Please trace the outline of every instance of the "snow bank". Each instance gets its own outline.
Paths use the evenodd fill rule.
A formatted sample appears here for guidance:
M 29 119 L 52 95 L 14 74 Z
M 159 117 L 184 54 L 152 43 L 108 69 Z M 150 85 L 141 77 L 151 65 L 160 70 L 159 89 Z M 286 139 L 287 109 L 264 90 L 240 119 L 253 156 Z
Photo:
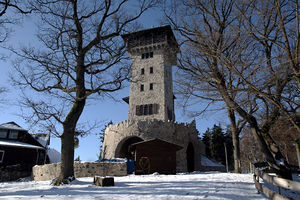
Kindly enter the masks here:
M 246 200 L 266 199 L 261 195 L 257 194 L 256 190 L 253 183 L 251 174 L 210 173 L 195 173 L 191 174 L 163 175 L 156 174 L 139 176 L 133 175 L 122 177 L 115 177 L 115 187 L 100 187 L 93 185 L 93 177 L 87 178 L 80 178 L 74 181 L 71 185 L 59 186 L 50 186 L 50 181 L 44 181 L 36 182 L 32 181 L 26 182 L 12 182 L 0 183 L 0 199 L 52 199 L 65 200 L 72 199 L 87 200 L 91 199 L 130 200 L 147 200 L 170 199 L 178 200 L 195 199 L 221 199 Z

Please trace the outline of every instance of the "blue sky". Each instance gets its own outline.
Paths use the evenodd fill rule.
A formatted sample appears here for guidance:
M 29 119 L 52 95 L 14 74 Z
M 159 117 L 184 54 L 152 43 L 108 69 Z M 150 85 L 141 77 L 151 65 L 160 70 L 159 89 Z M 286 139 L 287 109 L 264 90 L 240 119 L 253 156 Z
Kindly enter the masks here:
M 80 119 L 81 122 L 91 121 L 92 122 L 96 121 L 103 125 L 111 120 L 115 123 L 117 123 L 128 119 L 128 105 L 120 99 L 129 95 L 129 86 L 121 91 L 114 93 L 115 98 L 121 101 L 116 102 L 111 99 L 107 99 L 96 101 L 90 101 L 84 111 Z M 4 61 L 0 59 L 0 86 L 8 88 L 8 92 L 3 97 L 5 102 L 0 104 L 0 124 L 11 121 L 15 122 L 27 130 L 29 126 L 21 116 L 21 110 L 18 104 L 18 100 L 20 96 L 20 93 L 17 88 L 12 87 L 8 77 L 10 72 L 13 76 L 12 65 L 13 54 L 9 57 L 9 53 L 0 47 L 0 54 L 5 54 L 8 58 Z M 31 18 L 26 17 L 23 24 L 14 28 L 16 30 L 7 42 L 6 45 L 12 45 L 14 46 L 30 44 L 34 41 L 36 28 L 33 23 Z M 80 139 L 79 148 L 75 150 L 75 157 L 80 156 L 80 159 L 84 161 L 92 161 L 96 160 L 99 153 L 99 147 L 100 141 L 94 133 L 78 139 Z M 211 113 L 196 119 L 197 128 L 200 133 L 203 133 L 207 128 L 211 128 L 215 124 L 221 124 L 224 128 L 227 123 L 227 117 L 220 113 Z M 139 20 L 145 28 L 157 27 L 161 24 L 162 14 L 157 8 L 144 14 Z M 183 114 L 182 110 L 175 101 L 176 117 L 176 121 L 181 122 L 190 122 L 194 120 L 184 115 Z M 60 152 L 60 142 L 59 138 L 51 137 L 50 147 L 54 148 Z

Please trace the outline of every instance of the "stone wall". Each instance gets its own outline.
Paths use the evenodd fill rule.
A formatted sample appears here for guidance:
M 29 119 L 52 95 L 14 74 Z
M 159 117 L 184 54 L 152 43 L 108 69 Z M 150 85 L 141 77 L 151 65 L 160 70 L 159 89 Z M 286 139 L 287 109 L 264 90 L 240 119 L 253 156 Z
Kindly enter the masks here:
M 15 165 L 13 165 L 0 167 L 0 182 L 11 181 L 18 180 L 16 179 L 27 177 L 31 175 L 31 169 L 26 166 L 22 166 L 19 164 Z
M 194 151 L 195 170 L 200 170 L 201 162 L 201 153 L 204 154 L 204 146 L 201 141 L 198 140 L 198 132 L 195 126 L 194 122 L 189 124 L 183 123 L 178 123 L 170 121 L 165 122 L 160 120 L 154 120 L 136 121 L 124 121 L 118 124 L 109 125 L 105 131 L 104 139 L 101 154 L 101 158 L 109 159 L 114 158 L 120 157 L 120 152 L 123 146 L 129 139 L 133 137 L 137 137 L 145 141 L 150 140 L 155 138 L 163 140 L 184 147 L 176 153 L 177 172 L 187 172 L 187 154 L 186 154 L 188 145 L 192 144 Z
M 74 162 L 74 170 L 75 176 L 76 178 L 83 177 L 104 176 L 126 176 L 127 174 L 127 167 L 126 162 Z M 51 180 L 54 178 L 59 176 L 60 168 L 60 163 L 54 163 L 56 164 L 37 165 L 33 167 L 33 179 L 36 181 L 40 181 Z

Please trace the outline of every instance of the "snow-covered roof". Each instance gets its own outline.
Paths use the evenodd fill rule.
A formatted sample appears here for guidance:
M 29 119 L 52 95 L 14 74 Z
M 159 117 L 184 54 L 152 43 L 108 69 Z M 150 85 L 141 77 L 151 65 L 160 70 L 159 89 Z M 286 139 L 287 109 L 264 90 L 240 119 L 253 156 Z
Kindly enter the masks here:
M 47 150 L 47 154 L 49 158 L 50 162 L 50 164 L 55 163 L 57 163 L 61 161 L 61 154 L 56 150 L 52 148 L 50 148 Z
M 20 126 L 14 122 L 7 122 L 9 123 L 0 124 L 0 129 L 4 129 L 15 130 L 24 131 L 28 131 L 24 129 Z
M 4 146 L 9 146 L 13 147 L 26 148 L 39 149 L 43 149 L 42 147 L 29 144 L 17 141 L 11 140 L 0 140 L 0 147 L 1 145 Z
M 204 166 L 211 166 L 218 167 L 225 166 L 212 159 L 210 159 L 203 155 L 201 155 L 201 164 Z
M 37 141 L 44 147 L 45 147 L 50 144 L 48 144 L 50 137 L 50 135 L 48 134 L 39 134 L 31 133 L 32 137 Z

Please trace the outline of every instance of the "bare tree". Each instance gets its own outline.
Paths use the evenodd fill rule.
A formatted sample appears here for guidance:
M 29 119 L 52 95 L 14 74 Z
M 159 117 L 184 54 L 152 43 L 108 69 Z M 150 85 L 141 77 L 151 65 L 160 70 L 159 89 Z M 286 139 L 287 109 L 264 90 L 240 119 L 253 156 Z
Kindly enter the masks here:
M 282 41 L 281 39 L 273 42 L 284 51 L 287 59 L 285 65 L 292 69 L 292 73 L 298 84 L 298 88 L 300 88 L 300 44 L 300 8 L 299 1 L 297 0 L 290 1 L 286 0 L 274 0 L 275 7 L 278 18 L 277 25 L 282 36 Z
M 4 95 L 6 91 L 7 93 L 7 89 L 4 87 L 0 87 L 0 92 L 1 98 L 0 99 L 0 103 L 3 103 L 4 100 L 3 95 L 3 93 Z
M 11 34 L 11 28 L 10 30 L 9 25 L 16 24 L 18 21 L 18 19 L 14 13 L 21 14 L 27 14 L 31 13 L 31 10 L 26 8 L 26 4 L 24 2 L 16 0 L 0 0 L 0 44 L 3 44 L 8 39 L 10 32 Z M 0 95 L 1 93 L 0 103 L 3 103 L 4 100 L 3 95 L 6 91 L 7 93 L 7 88 L 5 87 L 0 87 Z M 0 60 L 5 59 L 5 55 L 0 54 Z
M 261 64 L 261 51 L 256 49 L 256 44 L 249 35 L 242 31 L 241 26 L 243 22 L 238 11 L 236 1 L 234 0 L 226 0 L 222 1 L 184 1 L 180 4 L 183 8 L 183 14 L 178 15 L 178 9 L 175 13 L 180 19 L 168 18 L 172 23 L 181 36 L 185 37 L 185 42 L 188 47 L 193 53 L 189 53 L 189 63 L 182 68 L 187 72 L 191 74 L 200 85 L 204 83 L 208 91 L 212 90 L 217 95 L 222 98 L 228 110 L 229 117 L 235 118 L 229 115 L 237 113 L 241 118 L 249 123 L 251 131 L 255 138 L 269 165 L 276 170 L 279 175 L 291 179 L 291 172 L 289 167 L 278 147 L 269 134 L 270 129 L 281 114 L 280 109 L 274 106 L 269 100 L 253 92 L 253 91 L 245 81 L 245 77 L 250 78 L 259 85 L 264 80 L 272 85 L 271 93 L 279 102 L 282 98 L 284 90 L 289 81 L 282 81 L 285 76 L 275 80 L 270 80 L 267 75 L 257 70 L 257 66 Z M 258 113 L 264 114 L 264 121 L 259 117 Z M 236 73 L 233 69 L 237 69 L 242 76 Z M 233 127 L 235 126 L 233 120 L 231 120 Z M 260 112 L 256 112 L 259 108 Z
M 262 59 L 257 59 L 256 63 L 251 75 L 246 76 L 234 67 L 229 70 L 241 77 L 251 90 L 255 94 L 260 96 L 278 108 L 287 117 L 300 133 L 300 124 L 296 123 L 296 114 L 299 110 L 300 104 L 299 100 L 300 96 L 299 73 L 299 48 L 300 42 L 299 19 L 299 1 L 286 1 L 270 0 L 264 1 L 251 0 L 247 1 L 240 1 L 237 5 L 243 19 L 243 31 L 250 35 L 252 40 L 256 42 L 256 47 L 261 53 L 260 55 Z M 277 88 L 277 95 L 273 95 L 276 93 L 274 88 Z M 253 79 L 253 77 L 260 77 L 260 79 Z
M 290 123 L 288 119 L 284 117 L 280 117 L 276 122 L 276 123 L 271 129 L 270 133 L 272 137 L 276 142 L 287 161 L 290 165 L 295 167 L 298 166 L 298 162 L 296 154 L 296 148 L 295 141 L 300 138 L 300 134 L 297 134 L 297 129 Z M 258 150 L 257 144 L 253 143 L 254 138 L 251 133 L 249 128 L 245 128 L 242 132 L 241 145 L 241 156 L 243 172 L 247 172 L 250 166 L 250 171 L 253 163 L 260 162 L 264 161 L 262 154 Z
M 220 54 L 228 56 L 233 61 L 237 62 L 238 57 L 233 56 L 239 53 L 235 42 L 242 36 L 237 32 L 233 32 L 232 27 L 239 24 L 239 20 L 233 13 L 233 9 L 234 1 L 223 1 L 217 2 L 213 1 L 182 1 L 179 5 L 173 4 L 173 11 L 174 15 L 167 13 L 168 18 L 182 38 L 181 55 L 179 61 L 179 67 L 181 70 L 179 75 L 178 84 L 179 94 L 190 104 L 200 101 L 202 105 L 206 103 L 206 107 L 197 110 L 196 114 L 202 114 L 211 107 L 222 109 L 226 111 L 231 124 L 232 137 L 234 149 L 234 168 L 236 173 L 240 172 L 240 154 L 239 135 L 246 122 L 243 118 L 236 116 L 236 110 L 225 102 L 219 87 L 219 81 L 215 76 L 214 66 L 219 67 L 221 73 L 216 76 L 224 76 L 224 86 L 230 98 L 243 102 L 246 100 L 241 98 L 241 93 L 245 93 L 242 83 L 240 78 L 219 64 L 217 58 Z M 251 107 L 249 112 L 254 112 L 255 108 Z M 243 103 L 246 105 L 249 103 Z
M 9 28 L 6 26 L 10 24 L 14 24 L 19 20 L 15 17 L 17 16 L 13 16 L 13 12 L 15 12 L 23 14 L 28 14 L 32 11 L 29 9 L 27 9 L 25 3 L 21 1 L 17 0 L 0 0 L 0 43 L 4 42 L 8 37 L 10 32 Z M 7 13 L 10 12 L 9 14 Z
M 15 69 L 19 76 L 13 81 L 21 87 L 28 87 L 39 93 L 34 97 L 29 97 L 24 100 L 25 104 L 33 109 L 32 119 L 38 121 L 44 120 L 47 126 L 53 129 L 58 122 L 62 127 L 62 135 L 58 129 L 57 134 L 61 139 L 61 168 L 59 180 L 64 182 L 70 177 L 74 177 L 74 170 L 73 166 L 74 156 L 74 136 L 76 131 L 78 131 L 77 123 L 86 105 L 87 99 L 99 96 L 103 96 L 123 88 L 123 81 L 128 78 L 128 71 L 127 58 L 124 44 L 120 38 L 120 34 L 128 32 L 134 28 L 135 22 L 146 10 L 152 7 L 156 3 L 153 1 L 141 0 L 131 4 L 126 0 L 119 1 L 103 0 L 84 1 L 74 0 L 57 1 L 47 0 L 32 1 L 31 5 L 40 19 L 39 26 L 39 32 L 37 36 L 40 42 L 41 48 L 32 47 L 22 48 L 21 51 L 15 51 L 20 58 L 20 62 L 15 65 Z M 127 5 L 128 10 L 124 9 Z

